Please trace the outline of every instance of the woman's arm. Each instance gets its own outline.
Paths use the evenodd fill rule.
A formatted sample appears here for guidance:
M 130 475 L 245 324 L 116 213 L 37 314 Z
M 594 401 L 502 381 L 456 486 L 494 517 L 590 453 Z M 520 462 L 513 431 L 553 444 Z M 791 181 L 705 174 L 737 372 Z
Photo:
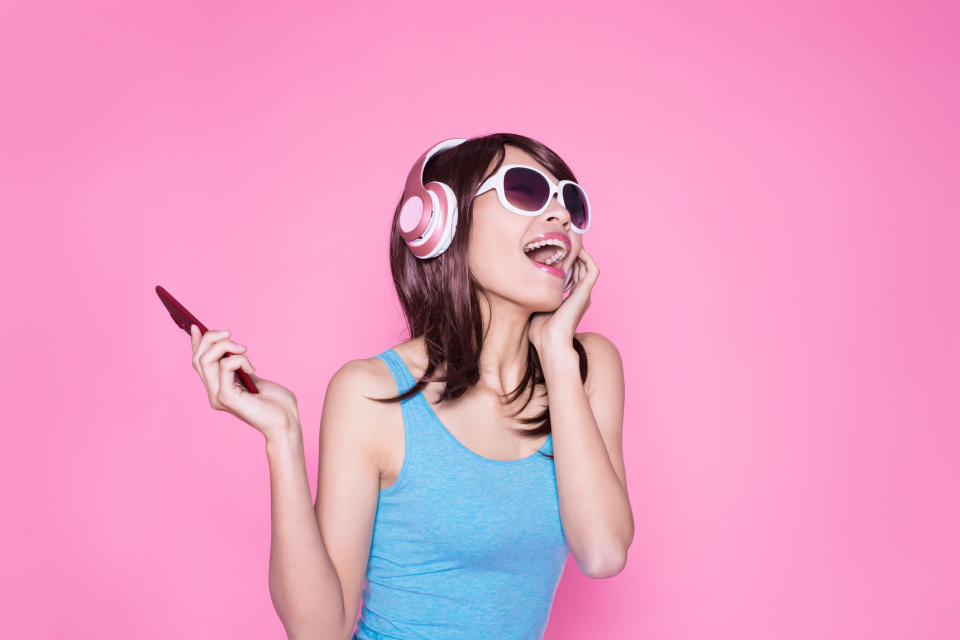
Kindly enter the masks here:
M 309 489 L 300 424 L 286 436 L 267 441 L 266 447 L 270 470 L 271 496 L 271 541 L 269 567 L 269 588 L 271 599 L 289 638 L 343 638 L 340 634 L 344 624 L 344 604 L 340 581 L 323 543 Z
M 399 411 L 399 404 L 385 408 L 365 397 L 395 387 L 389 371 L 375 358 L 348 361 L 333 375 L 326 389 L 320 424 L 316 502 L 311 504 L 300 424 L 285 437 L 268 441 L 267 450 L 271 471 L 272 527 L 269 582 L 271 598 L 290 638 L 296 640 L 347 640 L 352 634 L 360 604 L 379 496 L 380 469 L 377 446 L 380 430 L 390 410 Z
M 622 570 L 634 532 L 633 516 L 627 492 L 621 442 L 624 396 L 622 361 L 614 345 L 598 333 L 577 334 L 589 355 L 587 390 L 581 380 L 579 370 L 579 356 L 572 345 L 544 345 L 541 361 L 546 382 L 554 447 L 554 461 L 562 526 L 572 552 L 582 572 L 594 578 L 612 577 Z

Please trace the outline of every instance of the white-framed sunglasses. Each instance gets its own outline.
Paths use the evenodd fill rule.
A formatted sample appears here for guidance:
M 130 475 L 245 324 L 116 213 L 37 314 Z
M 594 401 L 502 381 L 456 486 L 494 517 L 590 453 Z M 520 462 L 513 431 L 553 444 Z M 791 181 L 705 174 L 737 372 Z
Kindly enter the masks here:
M 517 214 L 534 217 L 545 211 L 554 195 L 558 196 L 559 203 L 570 213 L 572 230 L 582 235 L 589 228 L 591 217 L 589 201 L 586 193 L 581 186 L 571 180 L 562 180 L 558 183 L 553 183 L 549 177 L 537 168 L 520 164 L 508 164 L 500 167 L 498 171 L 479 186 L 476 196 L 495 188 L 501 205 Z

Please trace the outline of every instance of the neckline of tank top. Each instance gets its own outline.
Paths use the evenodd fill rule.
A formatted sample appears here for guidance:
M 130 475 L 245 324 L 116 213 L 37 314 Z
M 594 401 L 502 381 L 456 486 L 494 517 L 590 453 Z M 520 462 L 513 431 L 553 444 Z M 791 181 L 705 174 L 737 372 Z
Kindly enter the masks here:
M 500 465 L 514 465 L 526 463 L 538 457 L 544 457 L 539 454 L 552 440 L 552 431 L 537 450 L 527 456 L 515 459 L 505 460 L 498 460 L 484 456 L 474 451 L 462 443 L 446 426 L 436 413 L 424 394 L 421 390 L 413 398 L 419 398 L 431 418 L 450 439 L 461 449 L 473 457 L 485 462 Z M 416 380 L 404 361 L 394 349 L 390 348 L 386 351 L 391 351 L 404 368 L 411 379 Z

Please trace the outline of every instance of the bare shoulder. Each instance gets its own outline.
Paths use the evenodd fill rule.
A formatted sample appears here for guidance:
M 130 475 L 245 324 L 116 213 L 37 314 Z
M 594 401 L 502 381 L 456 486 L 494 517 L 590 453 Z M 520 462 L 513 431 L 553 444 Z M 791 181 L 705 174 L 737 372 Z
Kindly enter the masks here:
M 608 379 L 611 375 L 615 378 L 619 376 L 622 380 L 622 360 L 619 350 L 610 339 L 597 332 L 575 333 L 576 338 L 581 342 L 587 355 L 588 363 L 587 377 L 585 383 L 588 392 L 592 391 L 597 379 Z
M 358 358 L 345 363 L 335 372 L 330 385 L 337 385 L 336 391 L 345 393 L 354 398 L 366 398 L 370 405 L 376 407 L 391 407 L 397 403 L 380 403 L 370 398 L 378 398 L 395 397 L 398 393 L 397 384 L 387 364 L 380 358 L 375 356 L 368 358 Z M 418 369 L 423 369 L 423 338 L 416 338 L 391 347 L 404 362 L 414 375 L 418 376 Z
M 595 332 L 581 332 L 574 335 L 584 346 L 588 353 L 598 353 L 600 357 L 616 355 L 619 358 L 619 352 L 617 348 L 611 340 L 602 334 Z
M 339 413 L 349 419 L 328 421 L 341 429 L 349 429 L 353 434 L 348 438 L 355 446 L 359 446 L 369 454 L 379 470 L 383 470 L 390 451 L 388 434 L 392 423 L 397 421 L 400 414 L 400 404 L 379 402 L 375 398 L 389 398 L 397 395 L 397 388 L 390 370 L 382 360 L 376 357 L 354 359 L 346 362 L 334 373 L 327 387 L 324 408 L 325 414 L 329 405 L 330 411 Z
M 383 361 L 375 356 L 368 358 L 360 358 L 348 361 L 337 370 L 331 380 L 331 385 L 336 383 L 339 391 L 344 391 L 356 398 L 380 398 L 396 394 L 396 387 L 389 369 Z M 382 404 L 372 401 L 377 407 Z

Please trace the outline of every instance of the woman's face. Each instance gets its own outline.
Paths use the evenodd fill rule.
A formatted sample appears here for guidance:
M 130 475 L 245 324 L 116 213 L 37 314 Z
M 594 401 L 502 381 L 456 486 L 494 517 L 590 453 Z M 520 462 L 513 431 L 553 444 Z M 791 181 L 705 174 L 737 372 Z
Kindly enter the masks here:
M 581 235 L 572 231 L 569 213 L 554 196 L 546 210 L 537 216 L 524 216 L 511 211 L 502 205 L 495 190 L 489 190 L 474 199 L 472 221 L 468 244 L 469 266 L 474 276 L 488 292 L 509 300 L 531 312 L 555 310 L 563 301 L 563 290 L 567 273 L 575 261 L 581 246 Z M 536 239 L 540 233 L 559 232 L 569 240 L 570 248 L 559 262 L 553 264 L 564 276 L 558 276 L 543 269 L 524 252 L 523 247 Z M 554 183 L 559 182 L 555 176 L 523 150 L 507 144 L 503 164 L 523 164 L 537 168 L 549 176 Z M 542 252 L 552 256 L 560 248 L 552 246 Z M 486 176 L 495 164 L 490 164 Z

